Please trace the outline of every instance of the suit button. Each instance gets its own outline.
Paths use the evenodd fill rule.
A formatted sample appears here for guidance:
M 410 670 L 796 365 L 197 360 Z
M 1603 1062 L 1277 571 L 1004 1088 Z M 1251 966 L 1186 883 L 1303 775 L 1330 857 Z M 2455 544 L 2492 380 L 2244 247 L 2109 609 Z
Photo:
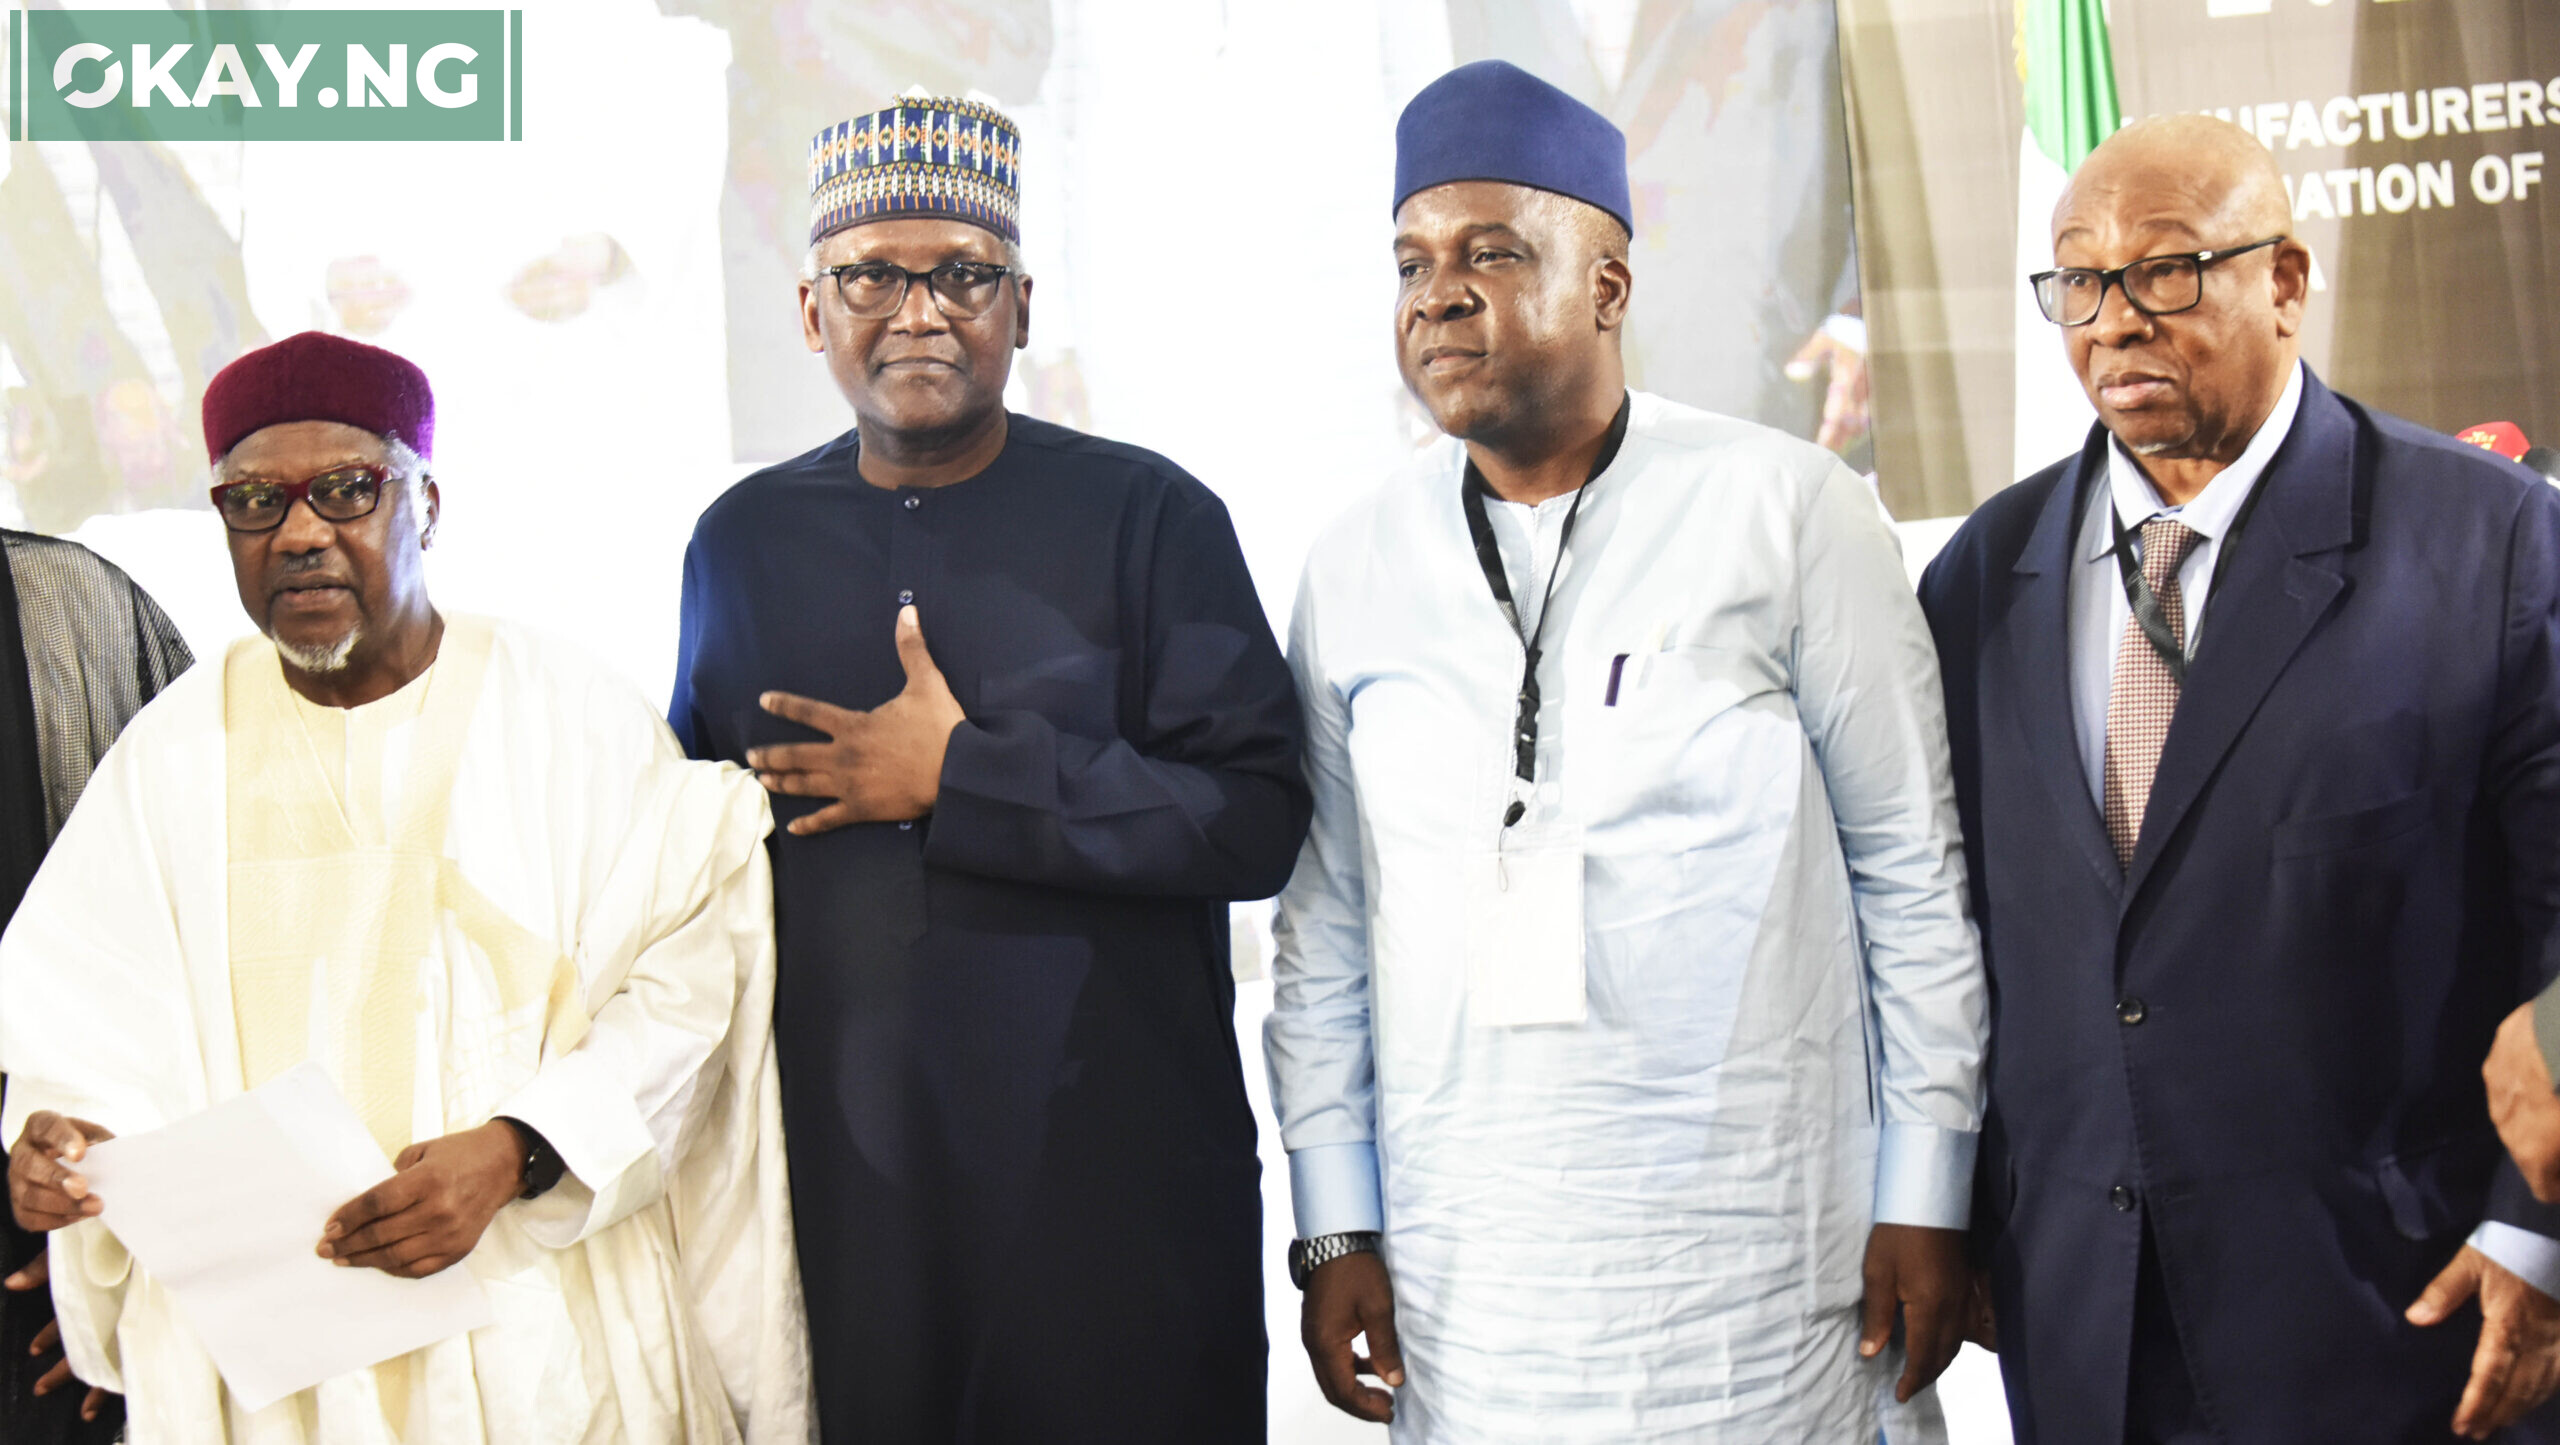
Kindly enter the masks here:
M 2135 1193 L 2128 1186 L 2118 1185 L 2110 1189 L 2108 1197 L 2112 1206 L 2119 1212 L 2131 1212 L 2135 1206 Z
M 2126 1026 L 2134 1026 L 2142 1024 L 2147 1016 L 2146 1004 L 2140 998 L 2128 996 L 2116 1004 L 2116 1014 L 2120 1023 Z

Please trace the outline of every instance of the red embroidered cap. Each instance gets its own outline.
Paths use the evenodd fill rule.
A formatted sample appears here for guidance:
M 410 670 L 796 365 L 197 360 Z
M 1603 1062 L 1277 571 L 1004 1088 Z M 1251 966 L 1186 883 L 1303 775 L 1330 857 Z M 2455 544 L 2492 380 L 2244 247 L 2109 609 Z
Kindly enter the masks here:
M 214 376 L 203 397 L 202 419 L 209 460 L 218 461 L 249 434 L 271 425 L 299 421 L 334 421 L 399 440 L 424 458 L 432 457 L 434 401 L 427 377 L 418 366 L 390 351 L 323 332 L 307 331 L 239 357 Z

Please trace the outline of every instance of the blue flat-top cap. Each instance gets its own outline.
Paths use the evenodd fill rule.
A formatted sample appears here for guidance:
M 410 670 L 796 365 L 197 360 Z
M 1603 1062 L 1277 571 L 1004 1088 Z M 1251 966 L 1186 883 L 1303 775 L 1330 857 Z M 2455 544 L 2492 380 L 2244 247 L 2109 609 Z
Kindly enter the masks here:
M 1420 91 L 1401 113 L 1396 133 L 1395 209 L 1420 190 L 1459 181 L 1495 181 L 1534 187 L 1585 202 L 1610 214 L 1633 235 L 1624 133 L 1600 113 L 1556 87 L 1505 61 L 1485 60 L 1455 68 Z

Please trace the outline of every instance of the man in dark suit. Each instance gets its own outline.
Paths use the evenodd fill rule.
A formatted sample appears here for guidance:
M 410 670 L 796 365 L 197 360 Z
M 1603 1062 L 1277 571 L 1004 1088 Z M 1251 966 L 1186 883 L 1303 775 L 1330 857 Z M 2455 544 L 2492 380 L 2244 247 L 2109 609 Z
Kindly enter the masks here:
M 2560 1212 L 2537 1205 L 2502 1155 L 2484 1105 L 2480 1063 L 2499 1024 L 2560 959 L 2560 494 L 2507 463 L 2336 396 L 2297 359 L 2309 270 L 2272 157 L 2241 130 L 2184 115 L 2119 131 L 2079 171 L 2055 213 L 2056 270 L 2034 281 L 2100 416 L 2085 449 L 1985 503 L 1930 568 L 1921 590 L 1941 654 L 1959 801 L 1994 996 L 1990 1105 L 1975 1199 L 2016 1437 L 2022 1442 L 2377 1442 L 2553 1438 L 2543 1404 L 2560 1372 Z

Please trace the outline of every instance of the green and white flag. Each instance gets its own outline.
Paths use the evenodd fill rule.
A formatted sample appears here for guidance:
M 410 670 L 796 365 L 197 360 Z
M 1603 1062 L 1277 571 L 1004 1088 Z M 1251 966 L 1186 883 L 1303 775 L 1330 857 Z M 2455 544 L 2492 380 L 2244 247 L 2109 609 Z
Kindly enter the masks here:
M 2113 67 L 2105 0 L 2017 0 L 2017 58 L 2025 95 L 2019 187 L 2014 476 L 2023 477 L 2080 448 L 2094 416 L 2082 388 L 2067 363 L 2058 329 L 2042 317 L 2024 277 L 2052 266 L 2051 216 L 2071 173 L 2122 121 Z
M 2019 0 L 2019 45 L 2027 128 L 2037 148 L 2067 174 L 2123 122 L 2115 84 L 2105 0 Z

